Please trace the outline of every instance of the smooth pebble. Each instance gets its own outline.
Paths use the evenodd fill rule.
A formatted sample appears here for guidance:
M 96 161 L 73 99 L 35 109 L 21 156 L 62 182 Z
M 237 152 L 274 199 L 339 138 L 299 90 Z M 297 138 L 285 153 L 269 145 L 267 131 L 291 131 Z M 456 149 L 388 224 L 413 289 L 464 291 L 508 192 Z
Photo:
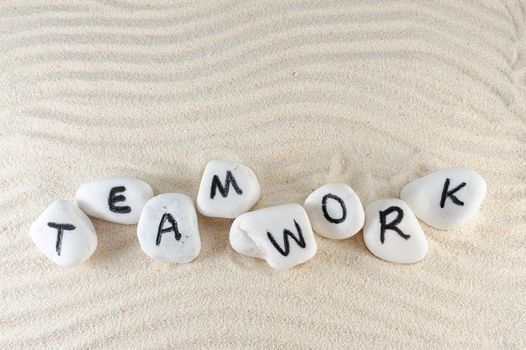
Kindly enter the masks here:
M 49 205 L 44 211 L 32 224 L 30 228 L 30 237 L 41 252 L 51 260 L 57 264 L 64 267 L 70 267 L 81 264 L 91 256 L 96 249 L 98 241 L 95 229 L 89 218 L 75 203 L 65 200 L 56 200 Z
M 365 218 L 364 210 L 361 202 L 357 194 L 348 185 L 340 183 L 331 183 L 323 186 L 312 192 L 306 199 L 304 205 L 313 228 L 314 232 L 322 236 L 333 239 L 343 239 L 348 238 L 354 235 L 363 227 Z
M 150 185 L 141 180 L 130 177 L 110 177 L 89 182 L 80 186 L 76 194 L 76 200 L 80 208 L 87 214 L 94 217 L 116 223 L 123 224 L 137 224 L 142 210 L 147 201 L 153 197 L 153 191 Z
M 149 200 L 144 207 L 137 228 L 137 234 L 142 250 L 153 259 L 178 263 L 186 263 L 191 261 L 199 255 L 201 248 L 201 243 L 196 212 L 195 208 L 192 201 L 188 196 L 178 193 L 166 193 L 157 196 Z
M 417 217 L 428 225 L 440 229 L 451 229 L 462 225 L 466 223 L 476 215 L 479 210 L 486 193 L 486 184 L 483 178 L 478 174 L 471 170 L 463 168 L 451 168 L 434 172 L 428 175 L 408 183 L 401 191 L 400 198 L 406 202 L 412 209 Z
M 230 231 L 230 241 L 232 248 L 241 254 L 265 260 L 272 268 L 280 270 L 289 268 L 302 263 L 310 259 L 316 254 L 317 246 L 308 216 L 303 207 L 297 204 L 288 204 L 261 209 L 243 214 L 236 218 L 232 224 Z
M 247 211 L 256 203 L 260 196 L 260 186 L 256 175 L 251 169 L 244 165 L 235 162 L 220 160 L 212 160 L 206 166 L 203 173 L 197 197 L 197 207 L 200 213 L 208 217 L 234 218 Z
M 392 262 L 406 264 L 415 263 L 424 258 L 428 250 L 428 243 L 425 235 L 417 219 L 408 205 L 400 199 L 382 199 L 374 202 L 368 205 L 365 211 L 365 225 L 363 231 L 364 242 L 371 253 L 381 259 Z

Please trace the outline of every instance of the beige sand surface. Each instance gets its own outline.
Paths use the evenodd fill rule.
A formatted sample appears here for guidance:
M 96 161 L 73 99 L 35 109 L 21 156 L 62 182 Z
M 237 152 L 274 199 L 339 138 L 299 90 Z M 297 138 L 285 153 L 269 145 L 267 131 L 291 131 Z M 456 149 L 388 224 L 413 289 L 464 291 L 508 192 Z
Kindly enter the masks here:
M 106 1 L 0 1 L 0 349 L 45 348 L 264 348 L 333 349 L 395 347 L 415 348 L 525 348 L 526 342 L 526 4 L 519 1 L 207 1 L 165 2 L 120 0 Z M 254 168 L 260 179 L 263 195 L 256 207 L 302 201 L 315 188 L 330 181 L 346 181 L 356 190 L 365 204 L 379 198 L 396 196 L 405 183 L 429 171 L 456 165 L 474 168 L 488 181 L 488 195 L 479 216 L 464 227 L 444 233 L 422 224 L 430 243 L 430 252 L 423 262 L 408 267 L 382 262 L 367 251 L 360 233 L 346 241 L 333 241 L 317 237 L 319 253 L 309 262 L 286 273 L 274 273 L 262 262 L 237 255 L 227 244 L 230 221 L 199 217 L 203 248 L 198 260 L 185 266 L 154 263 L 140 250 L 134 227 L 93 220 L 99 235 L 99 247 L 89 262 L 75 269 L 60 269 L 41 255 L 28 237 L 29 226 L 49 202 L 57 198 L 72 199 L 78 186 L 87 180 L 116 174 L 135 176 L 150 182 L 156 193 L 178 191 L 195 198 L 202 169 L 213 158 L 238 160 Z

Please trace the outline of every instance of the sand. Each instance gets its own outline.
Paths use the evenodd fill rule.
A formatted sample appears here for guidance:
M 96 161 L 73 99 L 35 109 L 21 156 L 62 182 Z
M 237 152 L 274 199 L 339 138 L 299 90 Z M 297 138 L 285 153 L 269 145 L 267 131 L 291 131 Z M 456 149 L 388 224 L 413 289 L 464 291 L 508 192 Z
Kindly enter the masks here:
M 202 2 L 10 0 L 0 4 L 0 349 L 148 348 L 296 348 L 300 349 L 399 348 L 524 348 L 526 344 L 526 77 L 525 3 L 517 1 L 296 1 Z M 202 170 L 209 159 L 228 159 L 244 162 L 256 171 L 263 189 L 257 208 L 292 202 L 300 204 L 313 189 L 332 180 L 350 183 L 365 204 L 383 197 L 396 197 L 407 182 L 436 169 L 461 165 L 478 171 L 487 181 L 488 193 L 480 214 L 466 226 L 450 231 L 438 231 L 422 223 L 430 244 L 428 256 L 418 264 L 403 266 L 380 261 L 366 250 L 361 232 L 349 240 L 335 241 L 318 237 L 318 254 L 306 264 L 284 273 L 275 273 L 262 261 L 239 256 L 228 244 L 229 220 L 198 217 L 203 245 L 200 257 L 188 265 L 173 265 L 153 262 L 140 250 L 135 227 L 94 220 L 100 245 L 88 263 L 70 270 L 55 266 L 37 250 L 29 238 L 29 224 L 56 198 L 72 199 L 80 183 L 111 175 L 131 175 L 151 183 L 156 193 L 181 192 L 195 199 Z

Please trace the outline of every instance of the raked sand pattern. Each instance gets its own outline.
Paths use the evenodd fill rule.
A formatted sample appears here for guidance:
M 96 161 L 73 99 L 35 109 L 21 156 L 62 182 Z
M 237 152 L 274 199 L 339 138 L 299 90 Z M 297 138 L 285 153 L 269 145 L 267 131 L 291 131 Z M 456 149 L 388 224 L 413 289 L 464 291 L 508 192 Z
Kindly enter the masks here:
M 526 315 L 526 3 L 519 1 L 185 1 L 42 1 L 10 0 L 0 2 L 0 344 L 1 349 L 152 348 L 260 348 L 335 349 L 391 347 L 398 348 L 525 348 Z M 135 227 L 94 220 L 100 243 L 91 260 L 75 269 L 62 269 L 41 255 L 28 236 L 31 222 L 56 198 L 72 199 L 80 183 L 112 175 L 136 176 L 152 184 L 155 193 L 182 192 L 195 200 L 203 168 L 210 159 L 229 159 L 249 165 L 259 177 L 263 194 L 256 208 L 293 202 L 301 204 L 312 190 L 328 182 L 347 182 L 358 193 L 364 205 L 383 197 L 397 197 L 404 184 L 433 170 L 462 165 L 480 172 L 489 186 L 480 214 L 465 227 L 441 232 L 421 223 L 429 241 L 429 253 L 421 263 L 407 266 L 385 263 L 366 251 L 361 231 L 349 240 L 335 241 L 317 236 L 318 254 L 310 261 L 285 273 L 272 272 L 265 262 L 240 256 L 229 247 L 228 234 L 231 220 L 199 217 L 203 251 L 195 261 L 186 265 L 155 263 L 140 250 Z

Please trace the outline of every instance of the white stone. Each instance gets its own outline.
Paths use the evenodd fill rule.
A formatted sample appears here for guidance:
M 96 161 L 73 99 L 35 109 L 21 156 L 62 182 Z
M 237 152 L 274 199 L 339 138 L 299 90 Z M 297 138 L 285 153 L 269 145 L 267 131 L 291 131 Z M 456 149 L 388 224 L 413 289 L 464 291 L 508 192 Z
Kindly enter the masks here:
M 176 193 L 166 193 L 157 196 L 149 200 L 144 207 L 137 228 L 137 234 L 142 250 L 153 259 L 178 263 L 186 263 L 191 261 L 199 255 L 201 248 L 201 243 L 196 212 L 192 201 L 187 195 Z
M 429 225 L 439 229 L 450 229 L 464 224 L 474 217 L 479 210 L 482 202 L 486 193 L 486 184 L 482 177 L 472 170 L 461 168 L 451 168 L 434 172 L 424 177 L 418 179 L 407 184 L 401 191 L 400 198 L 406 202 L 412 209 L 417 217 L 424 222 Z
M 80 264 L 89 258 L 94 252 L 97 246 L 98 241 L 94 226 L 88 217 L 75 203 L 64 200 L 56 200 L 49 205 L 44 211 L 32 224 L 30 230 L 30 237 L 38 248 L 50 259 L 57 264 L 64 267 L 71 267 Z
M 147 201 L 153 197 L 153 191 L 150 185 L 143 181 L 129 177 L 111 177 L 97 180 L 81 185 L 76 194 L 76 200 L 80 208 L 87 214 L 94 217 L 121 224 L 137 224 L 142 210 Z
M 424 258 L 428 249 L 428 243 L 425 235 L 417 219 L 407 204 L 401 200 L 397 199 L 383 199 L 374 202 L 368 205 L 365 211 L 366 218 L 363 233 L 364 240 L 367 247 L 373 254 L 381 259 L 392 262 L 399 263 L 408 264 L 417 262 Z M 384 219 L 384 232 L 382 236 L 382 216 Z M 401 233 L 396 232 L 397 228 Z
M 361 202 L 357 194 L 348 185 L 340 183 L 331 183 L 323 186 L 312 192 L 306 199 L 304 205 L 313 228 L 314 232 L 322 236 L 333 239 L 343 239 L 348 238 L 354 235 L 363 227 L 365 218 L 364 210 Z
M 260 196 L 260 186 L 257 177 L 251 169 L 241 164 L 229 161 L 217 160 L 212 160 L 206 165 L 199 188 L 197 199 L 197 207 L 200 213 L 206 216 L 226 218 L 234 218 L 247 211 L 256 203 Z
M 286 204 L 245 213 L 235 219 L 230 230 L 230 241 L 232 248 L 241 254 L 265 260 L 272 268 L 280 270 L 289 268 L 307 261 L 316 254 L 317 246 L 307 214 L 302 206 L 295 204 Z

